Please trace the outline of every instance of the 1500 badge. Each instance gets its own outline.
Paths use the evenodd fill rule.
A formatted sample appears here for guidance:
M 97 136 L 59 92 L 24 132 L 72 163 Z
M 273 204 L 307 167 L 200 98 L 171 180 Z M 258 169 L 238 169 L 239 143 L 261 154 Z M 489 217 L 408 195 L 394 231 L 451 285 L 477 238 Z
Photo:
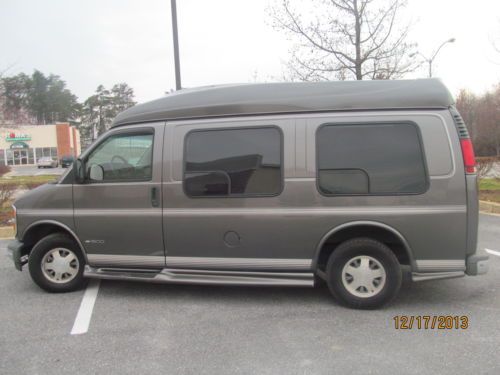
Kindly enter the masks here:
M 103 240 L 96 240 L 93 239 L 89 240 L 85 240 L 84 242 L 87 244 L 103 244 L 106 242 Z

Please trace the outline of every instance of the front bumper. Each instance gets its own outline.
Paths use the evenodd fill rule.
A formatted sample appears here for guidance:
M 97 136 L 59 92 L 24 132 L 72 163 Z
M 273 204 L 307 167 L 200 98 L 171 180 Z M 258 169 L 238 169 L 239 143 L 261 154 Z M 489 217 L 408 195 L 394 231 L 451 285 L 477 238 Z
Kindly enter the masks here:
M 28 255 L 23 255 L 24 245 L 21 241 L 15 239 L 10 241 L 7 247 L 7 254 L 12 260 L 16 269 L 22 272 L 22 266 L 28 262 Z
M 470 276 L 482 275 L 488 272 L 488 261 L 489 257 L 486 255 L 480 255 L 474 254 L 467 257 L 466 262 L 466 269 L 465 273 Z

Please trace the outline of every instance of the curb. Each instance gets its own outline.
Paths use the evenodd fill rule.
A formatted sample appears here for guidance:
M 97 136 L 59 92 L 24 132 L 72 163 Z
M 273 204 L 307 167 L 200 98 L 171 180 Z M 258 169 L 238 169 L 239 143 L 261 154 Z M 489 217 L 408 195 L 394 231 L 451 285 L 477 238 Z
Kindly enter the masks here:
M 497 203 L 486 201 L 479 200 L 479 208 L 480 212 L 485 213 L 487 213 L 500 214 L 500 203 Z

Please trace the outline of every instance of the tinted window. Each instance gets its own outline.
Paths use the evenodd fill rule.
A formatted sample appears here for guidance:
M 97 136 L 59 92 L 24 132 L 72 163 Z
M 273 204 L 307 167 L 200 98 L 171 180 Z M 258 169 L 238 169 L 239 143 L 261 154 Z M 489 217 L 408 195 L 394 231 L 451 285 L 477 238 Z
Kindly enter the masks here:
M 120 134 L 111 136 L 104 140 L 91 154 L 86 161 L 87 176 L 89 176 L 90 168 L 96 164 L 101 166 L 103 170 L 103 181 L 132 181 L 149 180 L 152 176 L 152 164 L 153 134 L 145 134 L 135 133 L 133 134 Z
M 422 193 L 426 189 L 427 179 L 420 138 L 417 127 L 408 123 L 393 124 L 333 125 L 322 126 L 317 133 L 318 171 L 319 187 L 321 192 L 325 194 L 406 194 Z
M 264 128 L 250 128 L 215 130 L 197 131 L 189 133 L 186 138 L 185 153 L 184 187 L 187 194 L 191 196 L 248 196 L 271 195 L 279 194 L 282 188 L 282 144 L 280 131 L 272 126 Z

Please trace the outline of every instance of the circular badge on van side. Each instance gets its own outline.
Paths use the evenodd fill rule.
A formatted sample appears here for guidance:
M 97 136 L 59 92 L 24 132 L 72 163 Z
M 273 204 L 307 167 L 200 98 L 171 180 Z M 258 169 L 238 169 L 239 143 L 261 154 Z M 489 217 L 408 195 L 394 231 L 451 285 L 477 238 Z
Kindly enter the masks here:
M 226 246 L 231 247 L 236 247 L 240 245 L 240 237 L 238 233 L 234 231 L 229 231 L 225 233 L 224 238 L 224 242 Z

